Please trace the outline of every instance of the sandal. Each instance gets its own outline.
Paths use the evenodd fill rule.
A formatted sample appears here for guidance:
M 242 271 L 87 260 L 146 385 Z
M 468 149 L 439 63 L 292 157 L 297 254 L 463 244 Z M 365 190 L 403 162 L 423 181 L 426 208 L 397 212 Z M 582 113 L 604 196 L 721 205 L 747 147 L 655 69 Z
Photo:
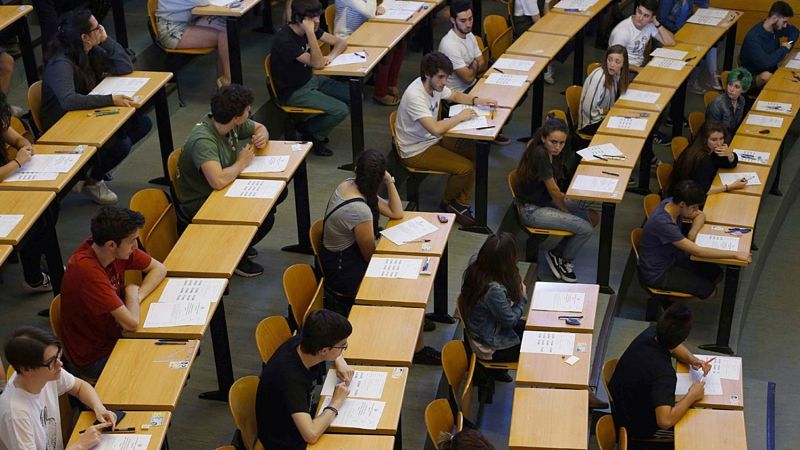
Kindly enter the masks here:
M 373 96 L 373 99 L 379 104 L 386 106 L 395 106 L 400 103 L 400 99 L 396 96 L 388 94 L 382 97 L 377 97 Z

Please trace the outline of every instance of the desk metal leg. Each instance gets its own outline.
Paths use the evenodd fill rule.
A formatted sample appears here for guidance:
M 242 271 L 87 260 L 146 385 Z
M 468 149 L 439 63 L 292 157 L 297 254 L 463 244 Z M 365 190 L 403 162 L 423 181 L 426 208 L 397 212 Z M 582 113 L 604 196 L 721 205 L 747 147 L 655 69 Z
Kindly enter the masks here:
M 213 350 L 218 382 L 218 390 L 201 393 L 198 398 L 208 400 L 227 401 L 230 388 L 234 381 L 234 377 L 224 307 L 224 298 L 221 298 L 210 323 Z
M 472 31 L 475 36 L 482 36 L 482 26 L 483 22 L 482 13 L 482 0 L 472 0 L 473 23 L 473 27 Z M 486 42 L 487 48 L 490 43 Z
M 784 149 L 784 142 L 782 140 L 778 151 L 776 167 L 775 174 L 770 190 L 770 194 L 778 196 L 783 196 L 779 186 L 782 168 L 782 164 Z
M 260 31 L 270 34 L 274 33 L 272 10 L 271 0 L 262 0 L 262 27 Z M 331 30 L 328 31 L 331 32 Z
M 585 32 L 582 28 L 575 36 L 574 42 L 573 59 L 573 85 L 583 85 L 584 63 L 584 50 Z
M 726 36 L 725 51 L 723 63 L 723 70 L 731 70 L 733 66 L 733 57 L 736 43 L 737 23 L 734 23 L 728 31 L 727 30 Z
M 734 354 L 733 350 L 729 347 L 729 342 L 731 327 L 735 306 L 740 270 L 740 266 L 727 266 L 726 270 L 723 297 L 720 313 L 716 342 L 715 344 L 706 344 L 698 346 L 701 349 L 730 355 Z
M 433 26 L 434 26 L 432 17 L 436 13 L 432 12 L 426 16 L 420 36 L 422 41 L 421 44 L 423 55 L 430 53 L 433 49 L 434 38 L 433 35 Z M 402 43 L 397 44 L 402 46 Z
M 610 269 L 614 222 L 616 204 L 604 201 L 602 208 L 600 230 L 600 242 L 598 251 L 597 274 L 597 278 L 596 282 L 600 287 L 601 292 L 609 294 L 614 294 L 613 290 L 610 286 Z
M 56 202 L 59 200 L 54 200 L 54 202 L 45 210 L 43 214 L 45 229 L 46 239 L 49 243 L 45 252 L 45 256 L 52 285 L 54 296 L 59 294 L 64 273 L 64 265 L 56 230 L 56 213 L 58 206 Z
M 475 212 L 476 224 L 471 226 L 461 228 L 461 230 L 478 233 L 487 234 L 491 234 L 492 230 L 487 226 L 488 206 L 488 158 L 490 147 L 490 141 L 476 141 L 476 148 L 475 171 Z
M 117 42 L 124 48 L 129 49 L 125 16 L 123 0 L 112 0 L 112 8 L 115 31 L 115 35 Z
M 534 134 L 537 129 L 541 126 L 543 118 L 543 98 L 544 86 L 543 75 L 541 74 L 532 82 L 531 108 L 531 112 L 530 135 L 528 136 L 518 138 L 517 141 L 520 142 L 527 143 Z
M 243 84 L 243 76 L 241 62 L 240 43 L 240 39 L 238 27 L 238 17 L 227 17 L 226 21 L 229 55 L 229 62 L 231 74 L 231 82 L 237 84 Z
M 628 192 L 644 195 L 650 194 L 650 162 L 654 154 L 652 148 L 653 142 L 652 133 L 645 141 L 644 147 L 639 159 L 639 175 L 638 184 L 636 187 L 627 189 Z
M 352 151 L 352 162 L 339 166 L 339 170 L 354 171 L 356 159 L 364 149 L 363 103 L 362 78 L 354 77 L 349 79 L 351 129 Z
M 310 217 L 309 196 L 307 170 L 305 159 L 299 166 L 293 177 L 293 184 L 295 192 L 296 224 L 298 236 L 298 244 L 291 245 L 283 247 L 282 250 L 285 251 L 313 255 L 313 250 L 310 242 L 309 231 L 311 222 Z
M 29 86 L 38 81 L 38 74 L 33 46 L 31 42 L 30 31 L 26 17 L 22 17 L 17 24 L 17 32 L 23 59 L 27 82 Z
M 672 120 L 672 137 L 682 136 L 682 134 L 684 119 L 684 115 L 686 95 L 686 82 L 684 82 L 676 91 L 672 99 L 670 109 L 670 116 Z
M 168 103 L 166 91 L 166 86 L 162 86 L 155 95 L 155 105 L 156 119 L 159 141 L 162 162 L 163 176 L 152 179 L 150 183 L 169 186 L 168 160 L 169 156 L 174 149 L 171 128 L 171 123 Z
M 449 250 L 447 245 L 442 254 L 434 282 L 434 312 L 426 314 L 427 318 L 435 322 L 450 324 L 455 323 L 455 319 L 448 314 L 448 256 Z

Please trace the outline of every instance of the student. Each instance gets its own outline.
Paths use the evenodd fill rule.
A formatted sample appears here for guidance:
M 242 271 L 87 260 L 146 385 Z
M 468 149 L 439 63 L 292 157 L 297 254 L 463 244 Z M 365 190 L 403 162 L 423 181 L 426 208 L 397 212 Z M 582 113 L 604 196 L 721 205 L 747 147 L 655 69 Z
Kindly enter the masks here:
M 695 8 L 708 8 L 709 4 L 708 0 L 660 0 L 658 16 L 661 24 L 674 34 L 682 27 L 692 15 Z M 716 46 L 711 46 L 703 60 L 705 71 L 703 71 L 699 68 L 693 72 L 689 82 L 688 88 L 691 93 L 703 94 L 707 87 L 714 90 L 723 90 L 717 72 L 717 50 Z
M 105 95 L 89 95 L 90 91 L 101 81 L 105 74 L 121 75 L 133 72 L 133 63 L 124 48 L 107 35 L 105 29 L 98 22 L 88 9 L 69 11 L 60 18 L 58 32 L 45 61 L 42 79 L 42 89 L 41 120 L 45 131 L 54 125 L 67 111 L 92 109 L 110 106 L 132 106 L 133 99 L 123 94 Z M 81 191 L 96 203 L 105 205 L 117 203 L 117 195 L 106 186 L 107 174 L 126 157 L 133 145 L 144 137 L 152 127 L 149 117 L 139 110 L 98 151 L 93 158 Z
M 486 70 L 489 62 L 485 61 L 472 31 L 473 21 L 472 5 L 470 0 L 454 0 L 450 6 L 450 21 L 453 28 L 441 39 L 438 50 L 449 58 L 453 67 L 453 72 L 449 75 L 446 85 L 453 92 L 468 92 Z
M 722 275 L 718 266 L 714 264 L 691 261 L 690 256 L 712 259 L 730 258 L 748 262 L 752 259 L 748 251 L 733 252 L 698 246 L 694 241 L 705 220 L 704 214 L 700 209 L 706 198 L 705 191 L 693 180 L 683 180 L 674 185 L 671 197 L 664 200 L 658 205 L 645 224 L 638 250 L 639 254 L 638 274 L 643 285 L 659 289 L 688 293 L 700 299 L 710 299 L 715 293 L 715 285 Z M 680 232 L 683 219 L 691 220 L 691 227 L 686 237 Z
M 442 433 L 442 438 L 439 444 L 439 449 L 444 450 L 495 450 L 495 448 L 488 439 L 477 430 L 465 428 L 454 434 L 446 433 Z
M 342 353 L 347 347 L 347 340 L 352 332 L 352 326 L 345 317 L 335 312 L 323 309 L 311 313 L 305 321 L 303 329 L 280 346 L 265 365 L 261 373 L 256 396 L 256 414 L 258 438 L 264 448 L 272 450 L 304 450 L 308 444 L 315 443 L 338 415 L 349 393 L 348 387 L 354 372 L 344 359 Z M 337 377 L 342 380 L 335 387 L 330 403 L 316 417 L 312 417 L 312 406 L 311 397 L 317 381 L 327 374 L 326 362 L 333 362 Z
M 745 188 L 748 182 L 744 179 L 740 179 L 730 184 L 724 184 L 720 186 L 711 186 L 720 168 L 730 169 L 736 167 L 738 163 L 738 155 L 734 153 L 732 148 L 727 145 L 728 137 L 725 127 L 718 122 L 706 121 L 701 128 L 691 145 L 683 151 L 674 164 L 673 170 L 670 176 L 670 187 L 682 180 L 692 180 L 708 195 Z
M 211 111 L 209 115 L 193 127 L 183 147 L 178 165 L 179 174 L 177 181 L 178 200 L 183 211 L 189 218 L 194 217 L 213 190 L 220 190 L 230 185 L 253 160 L 255 148 L 265 148 L 270 137 L 267 128 L 262 124 L 250 119 L 254 98 L 251 90 L 244 86 L 235 84 L 220 87 L 213 95 L 210 103 Z M 245 277 L 254 277 L 262 274 L 264 270 L 262 266 L 250 260 L 259 254 L 253 246 L 262 240 L 274 225 L 276 207 L 287 195 L 285 189 L 253 238 L 247 251 L 235 269 L 237 275 Z M 239 149 L 239 140 L 250 138 L 251 142 Z
M 374 89 L 373 98 L 377 104 L 388 106 L 396 106 L 400 100 L 400 94 L 398 86 L 399 74 L 407 47 L 405 39 L 403 39 L 383 57 L 374 78 Z M 368 20 L 379 16 L 385 13 L 384 7 L 377 5 L 376 0 L 340 0 L 334 3 L 336 10 L 334 28 L 334 34 L 338 37 L 345 40 L 358 28 Z
M 707 374 L 711 368 L 710 364 L 694 356 L 683 344 L 692 329 L 692 312 L 682 303 L 675 303 L 666 310 L 655 325 L 648 328 L 636 337 L 621 356 L 609 384 L 610 395 L 614 399 L 612 411 L 615 425 L 626 428 L 628 435 L 636 439 L 667 438 L 672 437 L 672 429 L 690 407 L 704 397 L 704 380 L 694 381 L 686 394 L 679 402 L 675 403 L 676 372 L 672 363 L 673 358 Z
M 619 96 L 626 92 L 629 81 L 628 59 L 627 50 L 622 45 L 612 45 L 607 50 L 600 66 L 593 71 L 584 82 L 580 102 L 580 113 L 577 127 L 583 133 L 594 135 L 604 119 L 607 113 Z
M 304 138 L 313 142 L 314 152 L 321 156 L 330 156 L 334 153 L 325 145 L 333 128 L 345 119 L 349 112 L 349 91 L 346 84 L 328 77 L 313 76 L 313 70 L 323 68 L 339 55 L 347 46 L 347 42 L 319 29 L 320 19 L 323 9 L 318 0 L 294 0 L 291 5 L 292 17 L 289 23 L 280 29 L 275 35 L 272 46 L 270 63 L 272 68 L 272 74 L 279 101 L 288 105 L 324 110 L 323 114 L 315 115 L 302 124 L 300 131 Z M 326 56 L 322 55 L 318 40 L 331 46 L 331 52 Z
M 466 108 L 454 117 L 438 120 L 440 102 L 444 99 L 455 103 L 496 107 L 496 100 L 482 98 L 450 90 L 446 85 L 447 78 L 453 73 L 453 66 L 449 58 L 441 52 L 431 52 L 423 57 L 420 70 L 420 77 L 413 81 L 405 91 L 397 111 L 396 130 L 398 152 L 404 165 L 414 168 L 444 171 L 450 174 L 441 205 L 443 210 L 455 213 L 458 221 L 462 226 L 474 225 L 475 221 L 470 205 L 472 191 L 474 184 L 474 149 L 454 139 L 441 139 L 449 130 L 460 123 L 478 116 L 474 110 Z
M 733 135 L 736 131 L 743 120 L 746 100 L 742 94 L 746 93 L 752 84 L 753 78 L 749 71 L 745 68 L 739 67 L 730 71 L 727 77 L 725 92 L 715 98 L 711 101 L 706 109 L 706 121 L 711 121 L 719 123 L 724 126 L 728 135 Z
M 645 58 L 644 52 L 650 38 L 654 38 L 666 47 L 675 46 L 674 34 L 661 24 L 656 17 L 658 9 L 658 0 L 637 0 L 633 15 L 619 23 L 613 30 L 609 39 L 609 46 L 620 45 L 627 49 L 630 64 L 629 69 L 637 73 L 644 64 Z
M 61 343 L 49 333 L 35 327 L 20 327 L 10 334 L 4 349 L 6 359 L 15 370 L 0 397 L 0 450 L 63 450 L 65 446 L 62 440 L 61 417 L 59 410 L 59 395 L 68 394 L 80 401 L 87 409 L 93 412 L 99 424 L 87 428 L 77 441 L 66 447 L 66 450 L 83 450 L 95 447 L 100 441 L 101 430 L 114 427 L 116 416 L 105 408 L 93 387 L 89 383 L 75 377 L 63 368 Z
M 749 71 L 755 78 L 755 84 L 757 88 L 763 87 L 777 69 L 778 65 L 793 48 L 795 43 L 800 35 L 798 28 L 788 23 L 789 19 L 793 17 L 793 11 L 790 5 L 783 1 L 777 1 L 771 6 L 766 19 L 754 25 L 747 33 L 742 44 L 740 55 L 741 65 Z M 780 38 L 786 38 L 785 42 L 781 43 Z
M 165 277 L 167 272 L 163 265 L 138 248 L 139 229 L 144 225 L 144 217 L 139 213 L 125 208 L 102 207 L 91 221 L 91 237 L 87 238 L 69 258 L 62 283 L 61 296 L 61 332 L 67 354 L 81 377 L 93 379 L 98 378 L 123 330 L 136 331 L 140 321 L 140 302 L 152 292 Z M 125 274 L 126 270 L 141 271 L 146 274 L 141 284 L 125 284 Z
M 511 0 L 514 2 L 513 35 L 515 40 L 522 36 L 524 32 L 530 29 L 540 18 L 539 0 Z M 551 85 L 555 83 L 554 76 L 554 72 L 552 65 L 548 64 L 544 73 L 543 78 L 546 83 Z M 549 1 L 543 1 L 545 15 L 550 11 Z M 485 44 L 490 47 L 491 43 L 488 42 Z
M 572 263 L 583 245 L 590 239 L 594 228 L 599 222 L 600 218 L 596 211 L 590 210 L 582 203 L 567 199 L 560 185 L 568 183 L 565 165 L 560 155 L 565 146 L 568 134 L 568 127 L 561 119 L 549 118 L 530 140 L 517 169 L 515 192 L 515 200 L 521 220 L 526 226 L 548 228 L 570 231 L 575 234 L 563 238 L 556 247 L 546 252 L 546 260 L 555 278 L 574 284 L 577 280 Z
M 167 49 L 188 49 L 216 47 L 218 51 L 217 60 L 217 86 L 231 84 L 231 73 L 229 64 L 227 35 L 225 18 L 217 16 L 205 16 L 197 17 L 192 15 L 192 8 L 209 5 L 209 0 L 158 0 L 157 8 L 155 13 L 159 44 Z

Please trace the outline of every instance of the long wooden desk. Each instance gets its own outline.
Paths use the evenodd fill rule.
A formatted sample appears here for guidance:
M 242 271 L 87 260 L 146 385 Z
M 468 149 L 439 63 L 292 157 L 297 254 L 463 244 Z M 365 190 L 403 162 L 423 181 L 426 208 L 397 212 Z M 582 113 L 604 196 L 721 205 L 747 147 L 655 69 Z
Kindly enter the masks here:
M 353 328 L 353 332 L 348 340 L 348 349 L 344 351 L 344 358 L 353 363 L 410 367 L 412 362 L 417 338 L 421 329 L 424 315 L 424 310 L 420 308 L 408 308 L 384 306 L 370 306 L 354 305 L 348 318 Z
M 3 265 L 6 260 L 13 250 L 13 247 L 10 245 L 0 244 L 0 267 Z
M 70 145 L 76 145 L 85 144 L 101 148 L 125 123 L 135 112 L 135 107 L 120 107 L 112 106 L 97 109 L 102 111 L 117 110 L 119 114 L 97 116 L 93 112 L 85 110 L 69 111 L 38 139 L 38 143 Z
M 280 183 L 280 188 L 272 198 L 257 198 L 229 197 L 225 196 L 232 186 L 232 183 L 222 189 L 213 191 L 205 201 L 193 218 L 191 223 L 198 224 L 225 225 L 243 225 L 260 226 L 274 206 L 286 186 L 285 182 L 277 180 L 269 180 L 271 183 Z M 250 181 L 250 183 L 264 183 L 264 181 Z
M 721 379 L 721 383 L 723 391 L 722 395 L 706 395 L 692 406 L 697 407 L 717 409 L 744 410 L 743 372 L 742 367 L 742 358 L 738 357 L 728 357 L 738 360 L 740 367 L 740 376 L 738 380 L 728 379 Z M 676 373 L 689 373 L 689 367 L 678 361 Z M 685 396 L 681 395 L 676 395 L 676 402 L 681 400 Z
M 642 81 L 639 81 L 638 78 L 628 86 L 628 90 L 636 90 L 659 94 L 657 101 L 653 103 L 629 100 L 624 98 L 618 98 L 614 104 L 615 107 L 647 111 L 654 112 L 660 115 L 669 103 L 675 93 L 675 89 L 657 85 L 646 84 Z
M 737 24 L 742 15 L 740 11 L 731 11 L 731 14 L 718 25 L 716 26 L 701 25 L 692 23 L 686 23 L 675 35 L 675 41 L 680 42 L 710 46 L 715 45 L 724 35 L 726 39 L 725 46 L 725 51 L 723 59 L 723 70 L 730 70 L 733 66 L 733 58 L 736 42 Z
M 596 159 L 591 161 L 582 159 L 580 163 L 582 165 L 586 164 L 591 165 L 604 166 L 609 168 L 620 167 L 633 170 L 640 156 L 640 154 L 647 141 L 647 140 L 640 138 L 617 136 L 602 134 L 599 133 L 594 135 L 588 146 L 595 146 L 610 143 L 615 145 L 624 155 L 624 159 L 610 158 L 606 160 Z
M 720 187 L 724 187 L 720 175 L 728 173 L 736 173 L 753 172 L 757 174 L 757 175 L 761 184 L 755 185 L 749 183 L 743 188 L 728 192 L 739 194 L 761 196 L 765 189 L 771 168 L 767 166 L 755 165 L 739 166 L 737 163 L 737 167 L 730 169 L 719 169 L 717 174 L 712 182 L 712 186 Z
M 743 411 L 734 411 L 711 409 L 697 409 L 693 408 L 688 410 L 681 420 L 675 425 L 675 448 L 685 450 L 747 450 L 746 430 Z
M 6 236 L 0 234 L 0 244 L 18 245 L 22 240 L 25 235 L 49 206 L 51 202 L 55 199 L 55 193 L 39 191 L 30 192 L 20 191 L 0 191 L 0 215 L 22 215 L 21 220 L 10 231 Z
M 510 46 L 506 51 L 509 55 L 519 55 L 536 56 L 551 59 L 555 57 L 559 52 L 571 39 L 570 37 L 541 33 L 537 31 L 527 31 Z
M 647 139 L 654 130 L 659 114 L 635 109 L 622 108 L 615 105 L 611 108 L 598 129 L 596 133 L 627 137 L 634 137 L 642 139 Z M 646 119 L 645 130 L 639 130 L 615 128 L 609 127 L 609 123 L 612 117 L 626 117 L 636 119 Z M 641 115 L 646 113 L 646 117 Z
M 541 16 L 541 18 L 528 30 L 534 32 L 570 37 L 573 41 L 573 84 L 578 85 L 582 84 L 584 73 L 584 64 L 585 28 L 593 16 L 586 14 L 552 14 L 548 13 Z
M 306 449 L 313 450 L 393 450 L 395 443 L 395 438 L 392 436 L 370 435 L 338 434 L 323 434 L 315 444 L 308 445 Z
M 388 278 L 382 278 L 365 276 L 362 280 L 356 295 L 356 304 L 383 306 L 391 306 L 421 308 L 425 309 L 433 288 L 435 276 L 420 274 L 417 279 Z M 439 257 L 403 256 L 386 254 L 384 255 L 374 255 L 371 264 L 379 257 L 420 260 L 423 266 L 427 257 L 429 263 L 429 270 L 431 274 L 437 274 L 439 263 Z
M 729 147 L 735 150 L 750 150 L 767 153 L 769 154 L 769 159 L 763 163 L 745 158 L 739 157 L 738 164 L 753 165 L 763 165 L 770 167 L 773 165 L 781 149 L 781 142 L 770 139 L 766 139 L 759 137 L 754 137 L 741 134 L 737 134 L 732 140 Z
M 593 333 L 594 327 L 599 291 L 599 286 L 595 284 L 575 284 L 544 282 L 540 281 L 535 283 L 531 303 L 528 314 L 525 329 L 529 330 L 583 333 Z M 533 304 L 538 296 L 559 292 L 580 293 L 585 294 L 582 312 L 572 312 L 537 310 L 533 309 Z M 558 318 L 560 316 L 583 316 L 579 326 L 566 325 L 565 321 Z
M 775 71 L 769 81 L 765 85 L 762 91 L 775 91 L 793 94 L 800 94 L 800 70 L 795 70 L 782 67 Z
M 787 134 L 792 123 L 792 119 L 786 116 L 767 113 L 752 109 L 745 117 L 742 123 L 737 130 L 735 134 L 774 140 L 783 141 Z M 763 116 L 782 119 L 780 127 L 774 127 L 761 125 L 749 124 L 748 120 L 752 115 Z
M 515 388 L 508 445 L 510 450 L 555 449 L 586 449 L 588 444 L 588 391 L 581 390 L 524 388 Z
M 166 434 L 170 424 L 172 412 L 166 411 L 126 411 L 125 417 L 117 424 L 117 428 L 122 428 L 135 427 L 137 435 L 147 435 L 151 436 L 150 440 L 146 448 L 146 450 L 160 450 L 166 440 Z M 96 418 L 93 412 L 87 411 L 83 411 L 80 415 L 67 444 L 74 444 L 80 437 L 80 432 L 91 426 L 95 422 Z M 152 416 L 157 413 L 163 415 L 163 423 L 158 426 L 152 426 L 148 429 L 142 429 L 141 425 L 151 423 Z M 140 448 L 136 447 L 136 450 L 145 450 Z
M 79 152 L 80 156 L 78 160 L 68 172 L 64 173 L 59 173 L 56 179 L 51 181 L 20 181 L 14 182 L 4 181 L 0 182 L 0 191 L 4 190 L 27 191 L 48 191 L 58 193 L 62 192 L 68 186 L 75 176 L 86 164 L 96 152 L 97 148 L 93 146 L 83 146 L 81 152 L 76 145 L 53 145 L 33 143 L 34 154 L 45 155 Z
M 403 23 L 385 23 L 369 21 L 363 24 L 350 35 L 347 40 L 349 46 L 356 46 L 375 47 L 387 49 L 395 47 L 400 41 L 412 29 L 412 25 Z
M 714 194 L 707 197 L 704 209 L 707 223 L 737 227 L 754 228 L 757 217 L 758 211 L 761 198 L 757 196 L 736 194 L 731 192 L 726 193 L 722 193 Z
M 547 354 L 521 352 L 516 375 L 516 385 L 521 386 L 527 386 L 587 390 L 589 383 L 589 374 L 591 362 L 592 335 L 588 333 L 575 333 L 575 347 L 572 354 L 580 359 L 576 364 L 570 365 L 565 362 L 567 356 Z M 581 348 L 585 351 L 577 351 Z
M 181 236 L 164 262 L 170 276 L 197 277 L 230 278 L 256 232 L 257 226 L 231 225 L 222 226 L 218 225 L 190 224 Z
M 38 71 L 30 35 L 30 31 L 26 16 L 33 11 L 33 7 L 29 5 L 4 5 L 0 7 L 0 30 L 4 30 L 12 25 L 16 27 L 16 33 L 18 38 L 26 75 L 26 79 L 29 86 L 39 80 Z

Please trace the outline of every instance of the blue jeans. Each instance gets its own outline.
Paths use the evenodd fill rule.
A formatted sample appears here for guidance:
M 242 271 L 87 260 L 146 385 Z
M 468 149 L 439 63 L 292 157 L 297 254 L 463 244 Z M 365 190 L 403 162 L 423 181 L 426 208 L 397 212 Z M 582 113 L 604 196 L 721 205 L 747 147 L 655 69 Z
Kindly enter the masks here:
M 520 218 L 524 225 L 531 227 L 545 228 L 569 231 L 575 234 L 572 236 L 564 237 L 553 251 L 563 258 L 569 261 L 573 260 L 581 248 L 591 237 L 594 228 L 589 220 L 588 210 L 583 203 L 565 199 L 565 205 L 570 212 L 564 212 L 553 205 L 547 206 L 539 206 L 529 203 L 516 203 Z
M 314 140 L 323 141 L 328 137 L 331 130 L 346 118 L 349 113 L 349 89 L 346 83 L 326 77 L 318 77 L 314 76 L 303 86 L 293 92 L 284 104 L 301 107 L 316 108 L 326 112 L 312 117 L 306 122 L 307 131 Z

